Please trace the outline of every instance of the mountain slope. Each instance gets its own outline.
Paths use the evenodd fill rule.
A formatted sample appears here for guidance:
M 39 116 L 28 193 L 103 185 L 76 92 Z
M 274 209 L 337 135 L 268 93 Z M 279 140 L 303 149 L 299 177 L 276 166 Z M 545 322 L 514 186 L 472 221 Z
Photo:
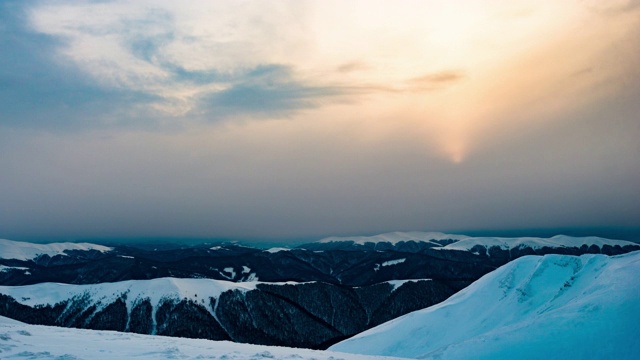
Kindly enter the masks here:
M 59 256 L 68 256 L 69 252 L 86 252 L 97 251 L 103 253 L 113 250 L 113 248 L 95 244 L 87 243 L 60 243 L 38 244 L 8 240 L 4 239 L 0 239 L 0 258 L 12 260 L 11 259 L 27 261 L 28 260 L 34 260 L 41 256 L 45 255 L 50 257 Z
M 535 250 L 546 248 L 579 248 L 586 246 L 587 248 L 594 247 L 600 250 L 607 246 L 615 247 L 616 246 L 633 246 L 637 244 L 626 241 L 608 239 L 597 237 L 574 237 L 562 235 L 558 235 L 550 238 L 522 237 L 518 238 L 481 237 L 462 239 L 454 243 L 448 244 L 440 249 L 450 250 L 473 251 L 474 248 L 481 247 L 487 250 L 494 248 L 498 248 L 502 250 L 508 250 L 528 248 Z
M 316 348 L 325 348 L 336 342 L 406 313 L 439 303 L 468 284 L 462 283 L 457 285 L 435 280 L 419 280 L 387 282 L 364 287 L 353 288 L 323 283 L 242 283 L 205 279 L 160 278 L 151 280 L 136 280 L 88 285 L 75 285 L 47 283 L 24 286 L 0 286 L 0 314 L 26 323 L 69 327 L 220 340 L 259 344 Z
M 559 235 L 549 238 L 525 237 L 508 238 L 492 237 L 471 237 L 463 235 L 449 234 L 437 232 L 415 232 L 393 232 L 370 236 L 334 237 L 329 237 L 314 243 L 302 245 L 299 247 L 314 250 L 360 250 L 364 249 L 383 250 L 391 250 L 413 252 L 434 249 L 455 250 L 472 252 L 479 255 L 490 255 L 490 250 L 501 250 L 528 249 L 534 252 L 545 249 L 549 251 L 567 249 L 583 249 L 593 253 L 608 253 L 614 248 L 640 250 L 640 245 L 629 241 L 608 239 L 597 237 L 575 237 L 563 235 Z
M 311 249 L 356 249 L 369 248 L 377 250 L 386 250 L 390 249 L 403 250 L 410 250 L 427 249 L 433 247 L 440 247 L 450 243 L 469 238 L 470 237 L 464 235 L 448 234 L 437 232 L 422 232 L 418 231 L 406 232 L 400 232 L 399 231 L 369 236 L 327 237 L 314 243 L 302 245 L 301 247 Z
M 0 357 L 15 359 L 159 359 L 227 359 L 231 360 L 250 359 L 301 359 L 332 360 L 337 359 L 370 360 L 392 360 L 392 358 L 387 358 L 294 348 L 274 347 L 233 343 L 225 341 L 216 341 L 143 335 L 108 331 L 95 331 L 31 325 L 0 317 Z
M 584 255 L 579 257 L 556 255 L 522 257 L 485 276 L 457 294 L 440 304 L 408 314 L 332 346 L 331 350 L 355 353 L 421 358 L 489 358 L 493 359 L 554 358 L 612 358 L 623 359 L 640 358 L 640 276 L 640 251 L 613 257 L 599 255 Z
M 398 231 L 394 232 L 386 233 L 370 236 L 333 237 L 328 237 L 320 240 L 319 243 L 325 243 L 351 241 L 360 245 L 371 242 L 375 243 L 384 242 L 395 244 L 402 241 L 421 241 L 426 242 L 448 240 L 460 240 L 469 238 L 468 236 L 462 235 L 447 234 L 439 232 L 419 232 L 421 231 L 403 232 Z

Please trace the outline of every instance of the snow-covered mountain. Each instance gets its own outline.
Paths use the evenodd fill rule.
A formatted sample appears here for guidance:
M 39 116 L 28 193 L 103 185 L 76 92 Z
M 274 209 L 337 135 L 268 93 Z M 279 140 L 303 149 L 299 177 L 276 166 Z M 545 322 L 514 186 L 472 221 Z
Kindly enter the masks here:
M 30 325 L 0 316 L 0 357 L 10 359 L 148 359 L 226 359 L 233 360 L 266 359 L 331 360 L 342 359 L 365 360 L 391 360 L 394 358 L 359 355 L 295 348 L 275 347 L 234 343 L 226 341 L 216 341 L 123 333 L 108 331 L 97 331 Z
M 78 251 L 82 251 L 87 252 L 91 251 L 106 252 L 113 250 L 113 248 L 95 244 L 87 243 L 60 243 L 38 244 L 8 240 L 4 239 L 0 239 L 0 259 L 11 259 L 27 261 L 28 260 L 34 260 L 40 256 L 46 255 L 50 257 L 58 256 L 68 256 L 69 252 Z
M 261 283 L 257 282 L 239 283 L 207 279 L 190 279 L 160 278 L 149 280 L 135 280 L 87 285 L 48 283 L 23 286 L 0 286 L 0 315 L 33 324 L 52 325 L 100 330 L 106 330 L 220 340 L 230 340 L 246 343 L 314 348 L 325 348 L 336 342 L 406 313 L 441 302 L 457 290 L 448 282 L 432 280 L 391 281 L 364 287 L 351 288 L 323 283 Z
M 607 239 L 598 237 L 574 237 L 562 235 L 558 235 L 550 238 L 523 237 L 517 238 L 485 237 L 466 238 L 439 248 L 443 250 L 450 250 L 473 251 L 479 248 L 485 249 L 487 255 L 490 255 L 488 251 L 493 248 L 510 251 L 516 249 L 523 249 L 528 248 L 534 250 L 539 250 L 545 248 L 555 249 L 570 248 L 594 248 L 600 250 L 606 247 L 623 247 L 628 246 L 637 248 L 638 244 L 627 241 Z
M 0 294 L 8 295 L 18 300 L 19 303 L 30 307 L 49 306 L 75 299 L 81 299 L 89 307 L 95 306 L 95 312 L 99 312 L 120 298 L 124 299 L 127 309 L 132 309 L 134 305 L 148 299 L 153 309 L 157 309 L 162 302 L 188 300 L 202 303 L 206 300 L 219 298 L 222 293 L 228 291 L 241 291 L 254 290 L 258 283 L 254 282 L 237 283 L 225 281 L 206 279 L 159 278 L 151 280 L 133 280 L 110 283 L 102 283 L 90 285 L 74 285 L 55 283 L 47 283 L 25 286 L 0 286 Z
M 414 252 L 430 249 L 468 251 L 478 255 L 491 256 L 492 252 L 519 250 L 532 254 L 541 251 L 546 251 L 574 249 L 592 253 L 609 253 L 613 249 L 629 249 L 640 250 L 640 245 L 629 241 L 615 240 L 596 237 L 574 237 L 562 235 L 558 235 L 551 238 L 523 237 L 508 238 L 498 237 L 472 237 L 461 235 L 436 232 L 415 232 L 393 232 L 370 236 L 336 237 L 325 238 L 315 243 L 303 245 L 302 247 L 316 250 L 323 249 L 360 250 L 366 248 L 377 250 L 390 250 Z
M 447 234 L 439 232 L 424 232 L 414 231 L 412 232 L 394 232 L 386 233 L 370 236 L 331 237 L 324 238 L 319 241 L 321 243 L 344 242 L 353 242 L 354 244 L 363 245 L 367 243 L 389 243 L 394 245 L 400 242 L 414 241 L 419 242 L 432 242 L 438 246 L 443 246 L 439 241 L 448 240 L 463 240 L 470 237 L 463 235 Z
M 612 257 L 601 255 L 565 256 L 561 255 L 531 256 L 522 257 L 481 278 L 470 286 L 440 304 L 408 314 L 332 346 L 329 350 L 342 351 L 357 354 L 385 355 L 415 358 L 473 359 L 547 359 L 551 358 L 636 359 L 640 358 L 640 272 L 640 251 Z

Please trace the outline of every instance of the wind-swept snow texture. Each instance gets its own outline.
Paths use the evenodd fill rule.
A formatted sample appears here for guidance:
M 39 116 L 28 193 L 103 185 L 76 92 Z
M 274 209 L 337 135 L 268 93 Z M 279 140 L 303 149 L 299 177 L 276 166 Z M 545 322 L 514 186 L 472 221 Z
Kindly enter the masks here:
M 391 359 L 387 358 L 313 350 L 241 344 L 231 342 L 144 335 L 103 331 L 72 329 L 24 324 L 4 317 L 0 317 L 0 358 L 15 359 L 226 359 L 230 360 L 249 359 L 295 359 L 300 360 L 309 359 L 326 360 L 349 359 L 360 360 Z
M 483 277 L 444 302 L 400 317 L 332 346 L 330 350 L 362 354 L 397 356 L 415 358 L 461 359 L 640 359 L 640 256 L 640 252 L 611 257 L 603 255 L 584 255 L 579 257 L 562 255 L 526 256 L 512 262 Z
M 51 257 L 58 255 L 66 256 L 65 251 L 86 251 L 93 250 L 103 252 L 110 251 L 114 249 L 105 246 L 88 243 L 61 243 L 37 244 L 0 239 L 0 258 L 5 259 L 28 260 L 32 260 L 42 255 L 47 255 Z

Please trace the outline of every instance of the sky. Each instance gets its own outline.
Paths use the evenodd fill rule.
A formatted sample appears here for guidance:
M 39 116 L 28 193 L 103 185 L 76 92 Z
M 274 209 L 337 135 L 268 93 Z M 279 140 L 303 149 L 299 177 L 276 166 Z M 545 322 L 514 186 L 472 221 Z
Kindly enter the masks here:
M 177 237 L 190 238 L 288 239 L 370 234 L 399 230 L 439 231 L 597 228 L 640 229 L 640 1 L 605 1 L 304 1 L 30 1 L 4 0 L 0 7 L 0 237 L 15 239 L 61 239 Z

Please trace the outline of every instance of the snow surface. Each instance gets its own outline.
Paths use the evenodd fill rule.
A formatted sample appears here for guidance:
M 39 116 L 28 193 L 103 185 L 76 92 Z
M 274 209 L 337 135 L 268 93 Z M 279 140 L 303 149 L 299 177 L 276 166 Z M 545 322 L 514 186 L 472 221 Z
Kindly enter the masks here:
M 479 245 L 488 249 L 492 247 L 498 247 L 505 250 L 528 247 L 535 249 L 539 249 L 544 247 L 557 248 L 579 248 L 584 245 L 589 246 L 595 245 L 601 249 L 603 245 L 618 246 L 638 246 L 638 244 L 632 242 L 619 240 L 614 240 L 597 237 L 574 237 L 562 235 L 558 235 L 551 238 L 522 237 L 516 238 L 486 237 L 471 237 L 463 235 L 449 234 L 437 232 L 392 232 L 373 236 L 337 237 L 331 237 L 325 238 L 319 241 L 320 243 L 343 242 L 353 242 L 354 244 L 363 245 L 367 243 L 379 243 L 383 242 L 387 243 L 396 244 L 403 241 L 432 242 L 435 246 L 431 249 L 440 250 L 457 250 L 470 251 L 474 246 Z M 444 246 L 432 240 L 444 240 L 446 239 L 456 240 L 456 242 Z
M 28 271 L 31 269 L 24 267 L 15 267 L 0 265 L 0 272 L 8 272 L 13 270 Z
M 130 312 L 136 302 L 149 298 L 154 309 L 166 299 L 178 300 L 187 299 L 199 302 L 210 297 L 218 298 L 223 291 L 234 290 L 246 291 L 255 289 L 257 283 L 237 283 L 218 280 L 202 279 L 159 278 L 150 280 L 133 280 L 111 283 L 105 283 L 85 285 L 78 285 L 54 283 L 44 283 L 21 286 L 0 286 L 0 294 L 9 295 L 22 304 L 33 307 L 39 305 L 55 304 L 76 297 L 81 298 L 87 296 L 94 305 L 99 309 L 113 302 L 123 294 L 127 294 L 126 299 L 127 308 Z M 209 308 L 209 302 L 205 301 L 203 305 Z
M 19 321 L 2 316 L 0 316 L 0 326 L 5 325 L 26 325 L 26 324 Z
M 393 359 L 387 358 L 313 350 L 243 344 L 221 341 L 145 335 L 107 331 L 100 331 L 29 325 L 0 316 L 0 357 L 15 359 L 184 359 L 226 359 L 230 360 L 251 359 L 273 359 L 302 360 L 307 359 L 328 360 L 349 359 L 358 360 Z
M 223 269 L 223 273 L 224 272 L 229 274 L 229 276 L 225 276 L 231 280 L 235 278 L 236 277 L 236 273 L 233 267 L 227 267 Z
M 551 238 L 524 237 L 518 238 L 483 237 L 471 238 L 464 239 L 440 248 L 433 248 L 439 250 L 463 250 L 470 251 L 474 246 L 479 245 L 488 249 L 492 247 L 497 247 L 503 250 L 508 250 L 528 247 L 534 249 L 540 249 L 544 247 L 555 248 L 579 248 L 584 245 L 589 246 L 594 245 L 601 249 L 603 245 L 618 246 L 628 246 L 626 245 L 638 246 L 638 244 L 632 242 L 619 240 L 614 240 L 597 237 L 574 237 L 562 235 L 558 235 Z
M 526 256 L 509 263 L 486 275 L 465 289 L 440 304 L 405 315 L 332 346 L 330 350 L 362 354 L 397 356 L 415 358 L 472 359 L 640 359 L 640 250 L 623 255 L 611 257 L 599 255 L 568 256 L 564 255 Z
M 401 258 L 403 259 L 398 259 L 394 260 L 386 261 L 381 264 L 382 267 L 396 265 L 402 263 L 406 261 L 406 258 Z
M 439 232 L 422 232 L 417 231 L 413 232 L 393 232 L 370 236 L 337 237 L 328 237 L 319 241 L 320 243 L 341 242 L 351 241 L 356 244 L 363 245 L 367 243 L 374 243 L 387 242 L 395 245 L 396 244 L 403 241 L 429 242 L 432 240 L 446 240 L 444 239 L 460 240 L 467 239 L 469 236 L 461 235 L 446 234 Z
M 407 280 L 396 280 L 386 281 L 386 283 L 388 283 L 393 286 L 392 292 L 396 290 L 400 287 L 406 283 L 413 282 L 428 281 L 432 281 L 432 279 L 411 279 Z
M 223 292 L 235 290 L 242 291 L 254 290 L 260 282 L 255 281 L 247 282 L 233 282 L 209 279 L 177 278 L 168 277 L 148 280 L 131 280 L 118 282 L 81 285 L 54 283 L 43 283 L 20 286 L 0 286 L 0 294 L 11 296 L 19 303 L 32 307 L 40 305 L 53 305 L 69 299 L 87 297 L 91 302 L 86 306 L 95 305 L 98 310 L 126 294 L 126 305 L 129 312 L 137 302 L 148 299 L 155 310 L 164 300 L 180 300 L 185 299 L 201 303 L 211 312 L 209 301 L 202 301 L 211 298 L 218 298 Z M 274 283 L 265 283 L 271 285 L 281 285 L 304 284 L 293 282 L 278 282 Z
M 3 239 L 0 239 L 0 258 L 6 259 L 27 260 L 31 260 L 36 258 L 41 255 L 47 255 L 51 257 L 58 255 L 67 256 L 63 251 L 70 250 L 80 250 L 82 251 L 95 250 L 103 252 L 107 252 L 113 250 L 113 248 L 95 244 L 87 243 L 62 243 L 36 244 L 25 242 L 21 242 Z
M 275 253 L 283 251 L 291 251 L 291 249 L 289 248 L 279 247 L 275 247 L 266 250 L 264 251 L 271 253 Z

